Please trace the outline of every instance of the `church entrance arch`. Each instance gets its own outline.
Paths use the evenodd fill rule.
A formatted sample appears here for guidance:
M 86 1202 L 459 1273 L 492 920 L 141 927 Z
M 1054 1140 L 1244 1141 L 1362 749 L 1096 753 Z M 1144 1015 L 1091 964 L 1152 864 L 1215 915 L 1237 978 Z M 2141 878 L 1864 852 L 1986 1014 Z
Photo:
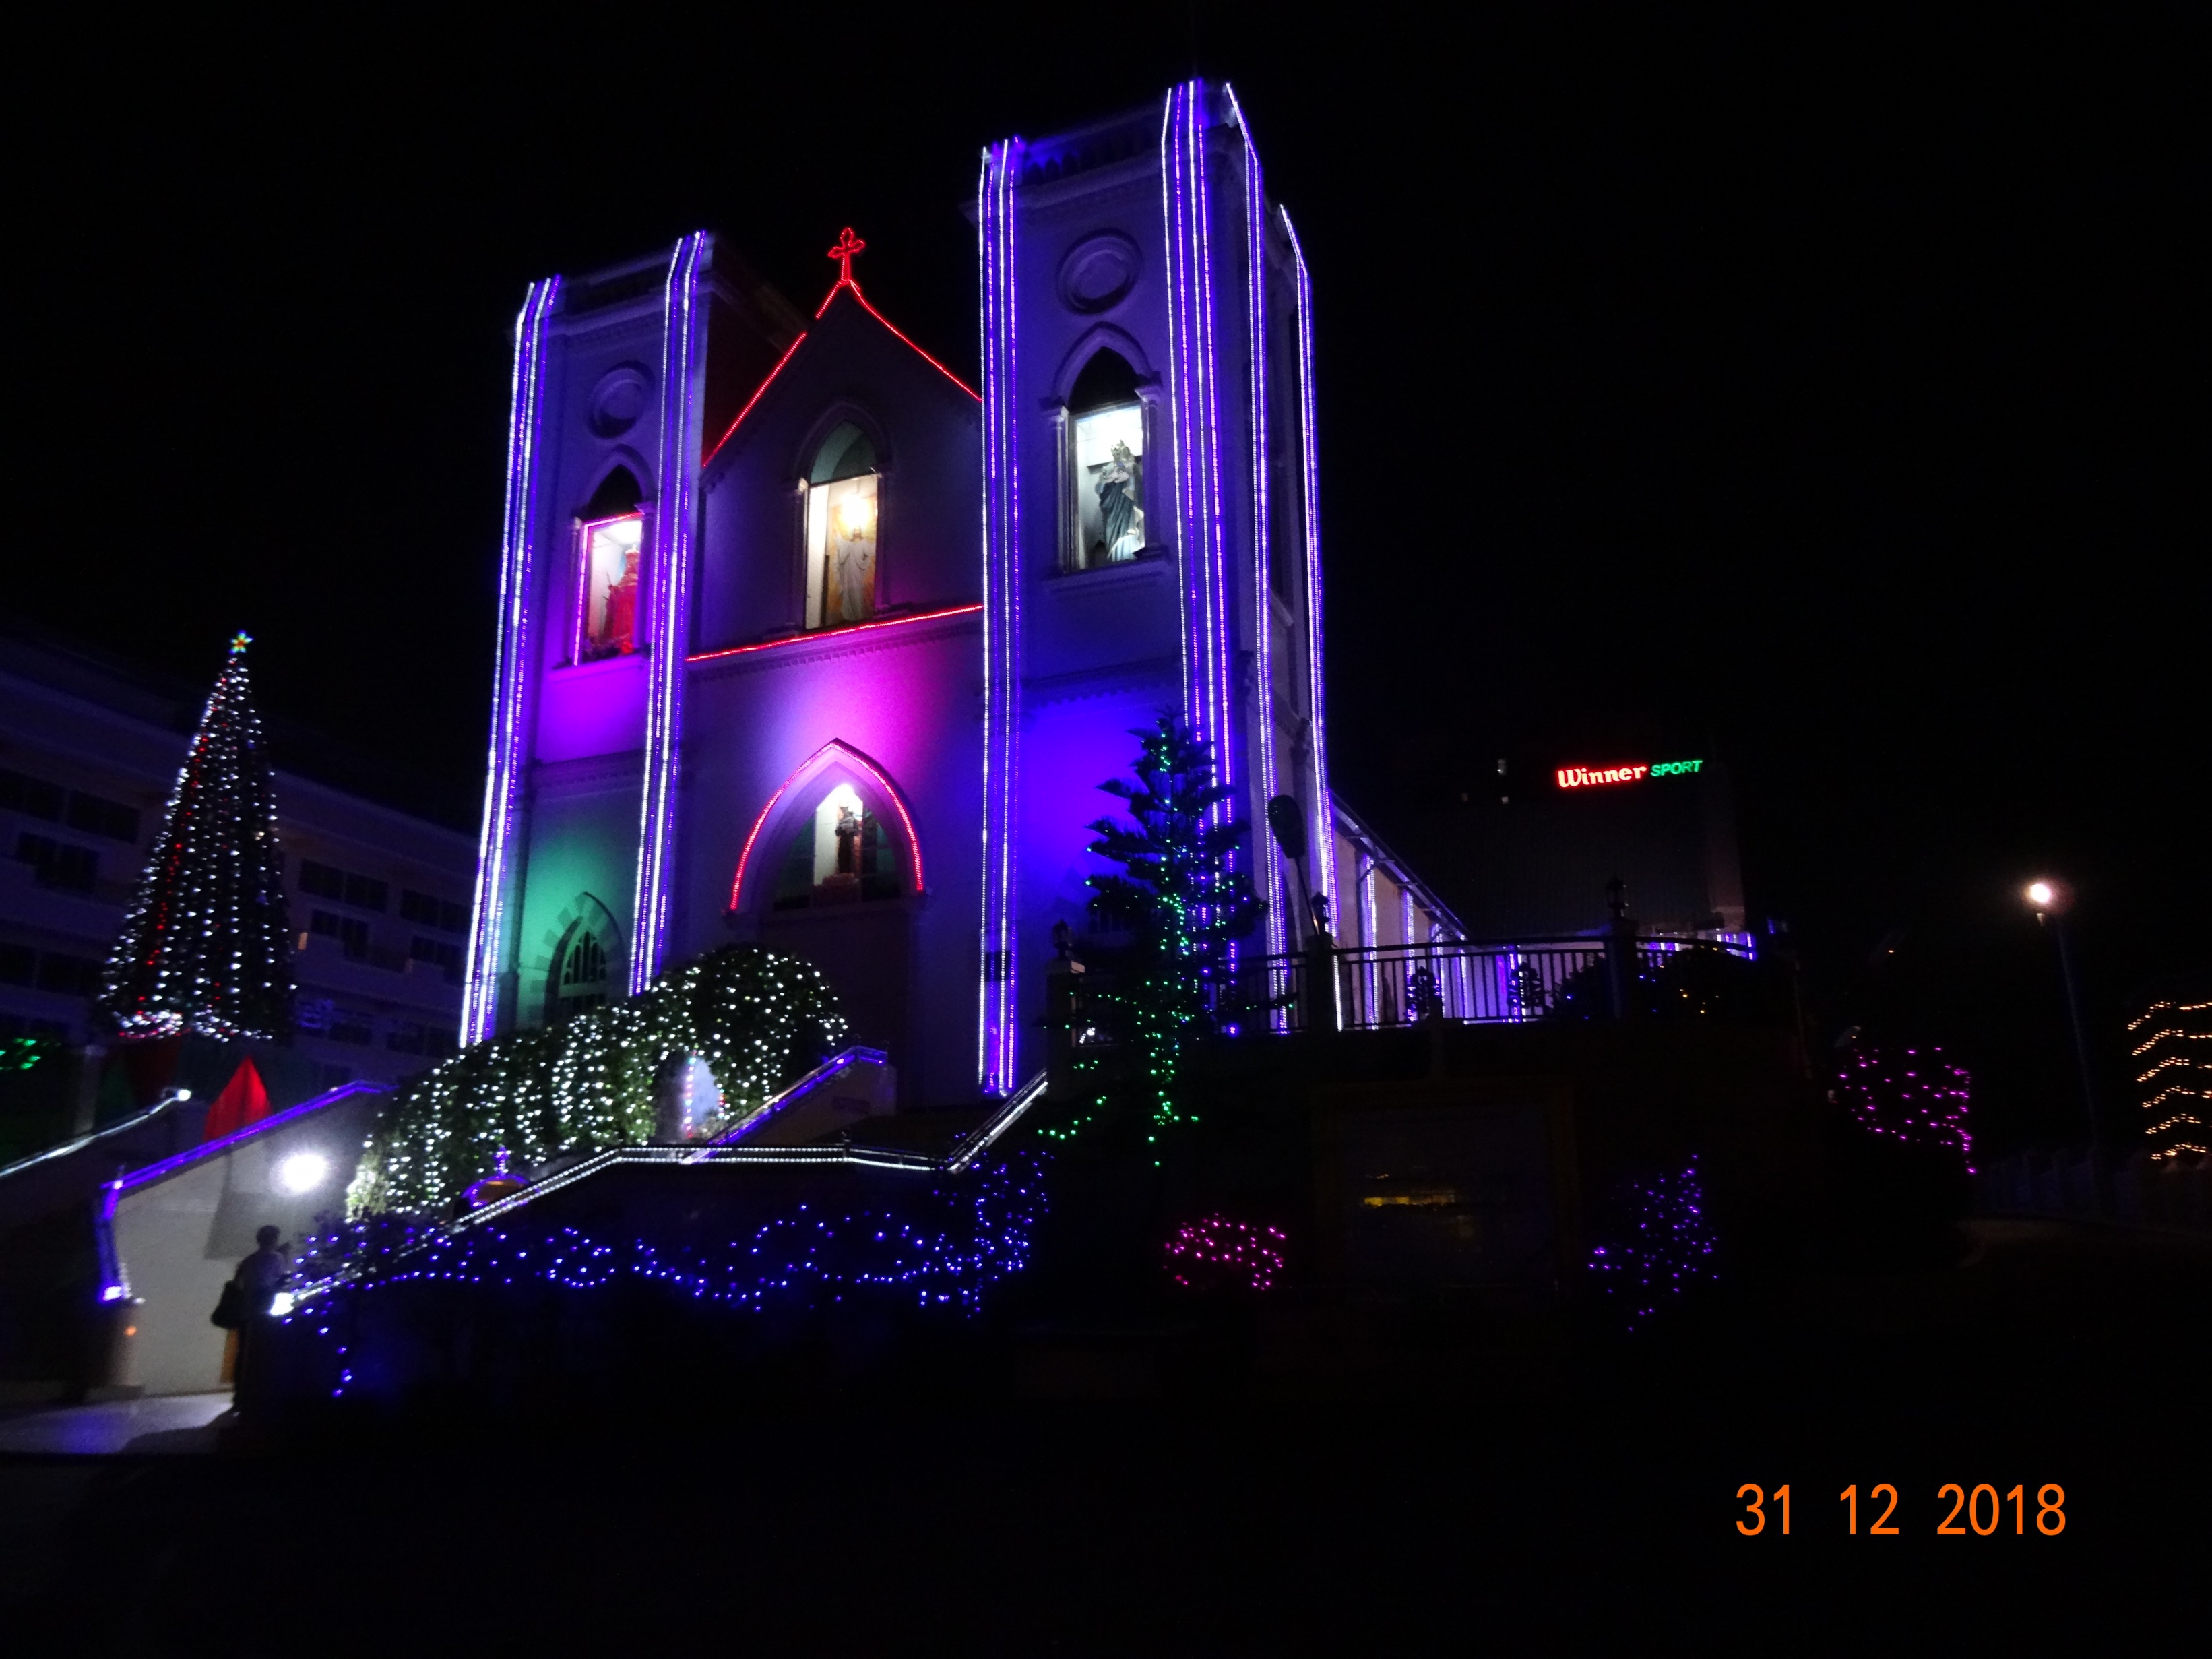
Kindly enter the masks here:
M 831 982 L 850 1025 L 850 1041 L 908 1056 L 912 909 L 924 889 L 923 850 L 915 835 L 912 809 L 885 770 L 852 745 L 833 739 L 796 769 L 758 812 L 739 855 L 730 896 L 731 920 L 767 944 L 812 961 Z

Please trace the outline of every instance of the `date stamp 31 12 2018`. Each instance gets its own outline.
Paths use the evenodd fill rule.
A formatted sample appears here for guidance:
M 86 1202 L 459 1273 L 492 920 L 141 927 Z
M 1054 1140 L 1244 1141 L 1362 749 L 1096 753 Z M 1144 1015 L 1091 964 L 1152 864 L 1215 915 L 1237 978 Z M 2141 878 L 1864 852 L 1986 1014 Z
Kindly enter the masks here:
M 2054 1482 L 2035 1489 L 2032 1510 L 2027 1486 L 2018 1483 L 2002 1493 L 1993 1484 L 1979 1483 L 1969 1489 L 1957 1482 L 1946 1482 L 1938 1487 L 1936 1508 L 1945 1512 L 1932 1528 L 1936 1536 L 1989 1536 L 2003 1532 L 2026 1537 L 2032 1531 L 2045 1537 L 2059 1537 L 2066 1529 L 2065 1491 Z M 1887 1482 L 1871 1486 L 1863 1498 L 1856 1483 L 1838 1493 L 1838 1511 L 1834 1515 L 1847 1536 L 1902 1536 L 1899 1487 Z M 1769 1489 L 1747 1482 L 1735 1494 L 1745 1510 L 1735 1523 L 1742 1536 L 1791 1535 L 1791 1489 L 1788 1483 Z

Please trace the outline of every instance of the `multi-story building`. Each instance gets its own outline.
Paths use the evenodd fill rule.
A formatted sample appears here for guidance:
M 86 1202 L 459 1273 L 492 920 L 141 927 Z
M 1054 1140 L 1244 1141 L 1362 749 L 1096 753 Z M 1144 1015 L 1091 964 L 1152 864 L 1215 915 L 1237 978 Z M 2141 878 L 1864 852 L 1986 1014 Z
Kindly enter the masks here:
M 206 696 L 52 641 L 11 632 L 0 667 L 0 1036 L 51 1035 L 75 1044 L 104 1040 L 92 1003 Z M 295 942 L 299 1016 L 290 1093 L 356 1079 L 391 1083 L 453 1051 L 475 855 L 472 837 L 299 773 L 279 769 L 276 781 L 278 827 Z
M 2153 1160 L 2196 1162 L 2204 1159 L 2212 1143 L 2212 981 L 2161 987 L 2140 995 L 2142 1011 L 2129 1023 L 2127 1032 L 2142 1129 Z

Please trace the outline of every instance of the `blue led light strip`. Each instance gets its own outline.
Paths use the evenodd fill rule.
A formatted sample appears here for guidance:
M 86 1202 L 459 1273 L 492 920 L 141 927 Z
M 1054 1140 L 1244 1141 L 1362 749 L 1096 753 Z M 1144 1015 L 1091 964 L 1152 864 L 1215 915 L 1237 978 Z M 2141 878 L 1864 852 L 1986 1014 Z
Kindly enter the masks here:
M 528 671 L 532 576 L 537 526 L 534 507 L 545 337 L 561 280 L 556 276 L 532 284 L 516 322 L 493 714 L 477 884 L 459 1023 L 463 1045 L 483 1041 L 495 1033 L 497 984 L 506 939 L 507 897 L 531 676 Z
M 652 521 L 656 545 L 650 568 L 651 600 L 645 771 L 633 912 L 630 993 L 636 995 L 650 985 L 663 966 L 667 939 L 672 862 L 675 849 L 675 822 L 695 501 L 702 445 L 694 381 L 698 356 L 697 291 L 699 270 L 710 239 L 703 230 L 681 238 L 672 252 L 665 285 L 659 469 L 661 495 Z
M 1210 193 L 1206 158 L 1206 88 L 1194 80 L 1170 90 L 1163 126 L 1163 205 L 1170 279 L 1170 387 L 1173 414 L 1178 556 L 1183 586 L 1182 641 L 1184 716 L 1199 740 L 1211 745 L 1218 779 L 1233 782 L 1237 774 L 1232 739 L 1231 630 L 1220 499 L 1217 385 L 1219 374 L 1214 327 Z M 1218 818 L 1231 810 L 1226 801 L 1213 810 Z
M 1293 226 L 1285 212 L 1281 220 L 1291 246 L 1295 276 L 1302 512 L 1305 545 L 1306 611 L 1311 763 L 1311 803 L 1316 884 L 1334 903 L 1338 891 L 1334 805 L 1328 773 L 1323 649 L 1323 622 L 1313 372 L 1312 298 L 1310 274 Z M 1340 932 L 1344 919 L 1335 918 Z
M 1255 647 L 1260 772 L 1256 805 L 1250 814 L 1256 838 L 1266 818 L 1266 804 L 1278 793 L 1273 667 L 1272 531 L 1268 489 L 1267 288 L 1267 218 L 1264 179 L 1250 132 L 1231 88 L 1228 91 L 1232 113 L 1244 140 L 1244 199 L 1246 237 L 1247 318 L 1250 392 L 1252 553 L 1252 626 Z M 1291 950 L 1291 939 L 1273 880 L 1258 896 L 1265 902 L 1267 949 L 1271 957 Z M 1288 1009 L 1276 1009 L 1270 1021 L 1277 1030 L 1287 1030 Z M 1255 867 L 1270 872 L 1279 868 L 1276 860 L 1255 855 Z
M 983 866 L 978 1038 L 978 1086 L 985 1095 L 1004 1094 L 1013 1084 L 1019 1023 L 1012 890 L 1016 830 L 1020 611 L 1014 187 L 1023 143 L 1012 138 L 986 150 L 978 189 L 978 240 L 981 295 L 984 439 L 982 531 L 985 708 L 982 848 Z

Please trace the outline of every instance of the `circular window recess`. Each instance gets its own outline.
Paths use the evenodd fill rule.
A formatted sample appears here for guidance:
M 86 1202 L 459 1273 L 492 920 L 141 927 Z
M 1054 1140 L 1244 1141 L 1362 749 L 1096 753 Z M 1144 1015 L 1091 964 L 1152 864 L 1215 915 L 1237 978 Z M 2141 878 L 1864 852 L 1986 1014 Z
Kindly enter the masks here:
M 651 390 L 645 373 L 636 368 L 626 366 L 613 369 L 602 377 L 592 392 L 587 422 L 597 436 L 611 438 L 628 431 L 645 412 Z
M 1138 274 L 1139 256 L 1134 242 L 1117 233 L 1103 233 L 1079 241 L 1063 259 L 1059 276 L 1059 289 L 1064 303 L 1072 310 L 1084 313 L 1103 313 L 1118 303 L 1130 292 Z

